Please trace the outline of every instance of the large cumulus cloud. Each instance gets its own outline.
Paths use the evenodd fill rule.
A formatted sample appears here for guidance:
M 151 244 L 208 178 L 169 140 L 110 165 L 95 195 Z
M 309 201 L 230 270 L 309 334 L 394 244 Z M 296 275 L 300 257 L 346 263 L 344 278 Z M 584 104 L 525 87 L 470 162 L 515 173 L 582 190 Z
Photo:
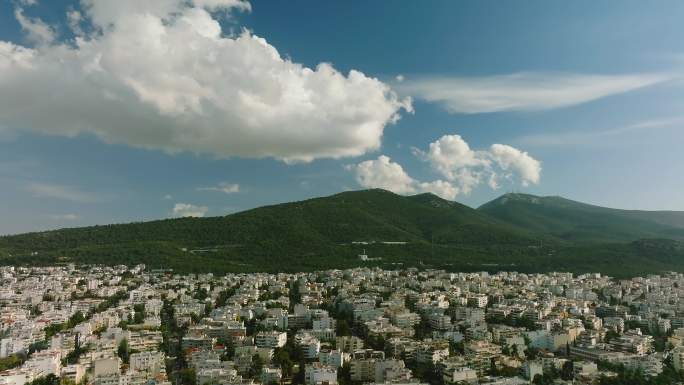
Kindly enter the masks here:
M 0 126 L 58 135 L 94 134 L 103 141 L 171 152 L 187 151 L 222 157 L 271 157 L 290 162 L 357 156 L 379 148 L 384 128 L 398 119 L 400 109 L 410 110 L 410 101 L 401 99 L 384 83 L 354 70 L 344 75 L 325 62 L 311 69 L 285 58 L 263 38 L 244 31 L 236 35 L 226 35 L 217 20 L 220 14 L 226 15 L 235 10 L 249 10 L 249 3 L 237 0 L 151 0 L 143 2 L 128 0 L 83 0 L 79 10 L 70 10 L 67 16 L 74 41 L 53 40 L 52 29 L 36 18 L 29 18 L 19 9 L 33 46 L 24 46 L 0 40 Z
M 489 148 L 481 150 L 473 150 L 469 145 L 460 135 L 453 134 L 443 136 L 430 144 L 427 152 L 414 148 L 414 152 L 419 158 L 428 162 L 434 170 L 443 176 L 447 180 L 458 184 L 462 192 L 467 194 L 475 187 L 485 181 L 491 188 L 497 188 L 502 180 L 516 181 L 525 186 L 538 183 L 541 176 L 541 162 L 534 158 L 526 152 L 505 144 L 493 144 Z
M 383 154 L 376 159 L 364 161 L 348 168 L 355 173 L 357 183 L 364 188 L 382 188 L 400 194 L 411 194 L 423 192 L 430 192 L 450 200 L 455 198 L 460 194 L 466 195 L 479 185 L 485 184 L 494 189 L 498 189 L 501 183 L 518 183 L 524 186 L 539 183 L 542 169 L 541 163 L 526 152 L 505 144 L 494 144 L 484 150 L 473 150 L 461 136 L 455 135 L 445 135 L 431 143 L 426 151 L 414 147 L 413 152 L 421 160 L 428 163 L 433 172 L 442 178 L 429 182 L 424 182 L 411 177 L 400 165 Z
M 400 194 L 412 194 L 426 192 L 430 192 L 440 196 L 446 199 L 454 199 L 459 192 L 459 188 L 444 180 L 437 180 L 430 182 L 422 182 L 411 177 L 406 172 L 401 165 L 393 161 L 385 155 L 381 155 L 376 159 L 364 161 L 354 166 L 349 167 L 355 172 L 356 179 L 359 185 L 368 188 L 380 188 Z

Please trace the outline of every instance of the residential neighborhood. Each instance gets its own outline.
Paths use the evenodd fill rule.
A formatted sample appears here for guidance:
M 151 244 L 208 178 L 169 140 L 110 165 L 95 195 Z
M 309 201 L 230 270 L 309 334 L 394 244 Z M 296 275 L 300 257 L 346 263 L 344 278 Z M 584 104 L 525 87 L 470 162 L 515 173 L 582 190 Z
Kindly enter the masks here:
M 684 273 L 671 273 L 619 280 L 599 274 L 574 275 L 570 273 L 526 274 L 510 272 L 453 273 L 442 270 L 360 268 L 288 274 L 178 274 L 168 270 L 148 270 L 144 265 L 107 267 L 66 265 L 47 267 L 0 267 L 0 385 L 90 384 L 95 385 L 171 385 L 290 384 L 322 385 L 381 384 L 480 384 L 503 385 L 544 384 L 607 384 L 632 376 L 645 382 L 680 383 L 684 360 Z

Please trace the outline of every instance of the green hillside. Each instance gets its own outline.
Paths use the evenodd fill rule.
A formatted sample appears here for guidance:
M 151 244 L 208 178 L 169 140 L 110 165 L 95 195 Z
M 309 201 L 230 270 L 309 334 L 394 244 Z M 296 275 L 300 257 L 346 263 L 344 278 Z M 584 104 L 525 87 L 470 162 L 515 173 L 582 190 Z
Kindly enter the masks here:
M 490 253 L 492 249 L 511 250 L 523 249 L 540 241 L 528 232 L 500 222 L 461 204 L 446 201 L 430 194 L 405 197 L 382 190 L 368 190 L 342 193 L 328 197 L 264 207 L 222 217 L 172 219 L 148 222 L 69 229 L 4 237 L 0 238 L 0 249 L 6 261 L 21 262 L 28 258 L 36 262 L 65 261 L 99 263 L 129 263 L 142 262 L 157 266 L 170 266 L 182 269 L 201 270 L 207 267 L 229 271 L 321 268 L 335 266 L 352 266 L 358 264 L 358 255 L 366 248 L 371 256 L 395 263 L 409 263 L 432 258 L 436 248 L 438 257 L 471 255 L 473 250 Z M 381 242 L 406 243 L 388 245 Z
M 559 198 L 541 198 L 525 195 L 505 196 L 485 205 L 478 210 L 428 194 L 405 197 L 382 190 L 366 190 L 342 193 L 327 197 L 263 207 L 222 217 L 169 219 L 149 222 L 86 227 L 0 237 L 0 264 L 34 264 L 74 263 L 129 264 L 144 263 L 151 267 L 171 268 L 185 272 L 303 271 L 330 268 L 343 268 L 364 265 L 394 268 L 413 266 L 424 268 L 443 268 L 455 271 L 510 270 L 529 272 L 564 270 L 576 272 L 597 271 L 622 276 L 652 271 L 684 268 L 684 251 L 678 240 L 684 239 L 684 227 L 677 227 L 679 217 L 673 213 L 661 216 L 656 213 L 614 210 L 591 206 Z M 358 256 L 365 251 L 371 261 L 361 262 Z
M 479 211 L 509 224 L 533 232 L 546 234 L 573 242 L 624 242 L 644 238 L 662 238 L 684 240 L 684 212 L 621 210 L 590 205 L 558 197 L 541 197 L 524 194 L 507 194 L 479 207 Z

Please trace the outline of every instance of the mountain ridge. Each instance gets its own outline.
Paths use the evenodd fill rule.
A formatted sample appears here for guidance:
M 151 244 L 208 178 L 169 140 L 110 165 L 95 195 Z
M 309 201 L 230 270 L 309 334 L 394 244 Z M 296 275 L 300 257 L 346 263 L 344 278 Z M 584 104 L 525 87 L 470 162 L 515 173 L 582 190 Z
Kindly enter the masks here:
M 384 190 L 374 189 L 338 193 L 330 196 L 265 206 L 219 217 L 195 218 L 179 218 L 55 230 L 0 237 L 0 264 L 46 264 L 57 263 L 146 264 L 157 267 L 170 267 L 180 271 L 234 272 L 239 271 L 290 271 L 350 267 L 365 264 L 392 267 L 410 266 L 468 270 L 508 269 L 532 272 L 554 270 L 588 271 L 599 268 L 619 274 L 626 273 L 630 267 L 615 267 L 615 258 L 630 261 L 642 271 L 645 267 L 654 271 L 671 268 L 684 268 L 684 253 L 679 243 L 684 239 L 684 228 L 657 223 L 673 220 L 616 211 L 559 198 L 538 197 L 531 195 L 505 195 L 475 209 L 428 193 L 409 196 L 398 195 Z M 365 250 L 376 262 L 360 262 L 358 256 Z
M 628 241 L 640 238 L 671 238 L 684 241 L 684 212 L 670 211 L 627 210 L 610 208 L 584 203 L 557 196 L 549 197 L 542 197 L 526 194 L 506 194 L 478 207 L 477 210 L 506 222 L 532 231 L 545 233 L 563 239 L 582 242 L 591 241 Z

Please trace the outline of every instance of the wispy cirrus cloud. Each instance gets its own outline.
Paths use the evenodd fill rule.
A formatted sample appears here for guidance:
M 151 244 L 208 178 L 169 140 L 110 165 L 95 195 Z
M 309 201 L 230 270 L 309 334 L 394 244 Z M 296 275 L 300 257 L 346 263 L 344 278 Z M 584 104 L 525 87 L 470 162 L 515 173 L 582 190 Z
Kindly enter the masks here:
M 200 191 L 206 191 L 221 192 L 227 194 L 231 194 L 240 192 L 240 185 L 236 183 L 222 182 L 215 186 L 205 187 L 199 187 L 195 190 Z
M 450 113 L 472 114 L 511 111 L 540 111 L 572 106 L 662 83 L 675 78 L 673 74 L 661 73 L 614 75 L 584 74 L 574 73 L 547 73 L 524 72 L 511 74 L 477 77 L 425 77 L 413 79 L 408 78 L 395 85 L 401 92 L 418 99 L 441 104 Z
M 684 118 L 670 118 L 668 119 L 660 119 L 648 120 L 622 126 L 604 129 L 584 130 L 575 130 L 552 133 L 546 132 L 522 136 L 514 140 L 517 145 L 533 147 L 561 147 L 574 146 L 599 145 L 616 142 L 610 139 L 645 130 L 653 130 L 677 126 L 684 126 Z
M 37 198 L 50 198 L 82 203 L 93 203 L 99 201 L 100 199 L 96 194 L 79 190 L 78 188 L 72 186 L 44 183 L 31 183 L 26 186 L 27 191 Z
M 68 214 L 54 214 L 49 216 L 51 219 L 59 221 L 74 221 L 80 219 L 80 218 L 81 217 L 76 214 L 70 213 L 66 213 Z
M 55 30 L 50 26 L 39 19 L 30 18 L 25 16 L 22 8 L 15 8 L 15 17 L 22 29 L 26 34 L 26 39 L 35 44 L 47 44 L 52 43 L 55 39 Z

